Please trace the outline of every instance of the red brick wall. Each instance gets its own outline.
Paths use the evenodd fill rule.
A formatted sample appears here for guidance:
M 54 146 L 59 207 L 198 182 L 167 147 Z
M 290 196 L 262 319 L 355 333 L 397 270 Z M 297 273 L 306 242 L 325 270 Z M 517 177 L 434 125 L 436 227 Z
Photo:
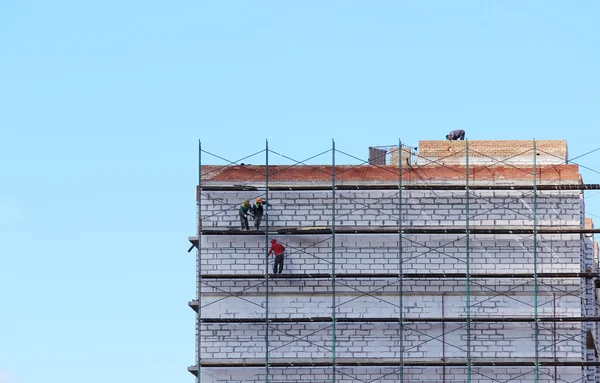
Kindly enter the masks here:
M 529 140 L 479 140 L 475 141 L 469 141 L 469 157 L 489 157 L 492 161 L 494 157 L 533 156 L 533 150 L 534 142 Z M 447 141 L 438 140 L 434 141 L 419 141 L 419 156 L 428 158 L 437 157 L 445 157 L 454 155 L 459 156 L 465 156 L 466 141 Z M 567 157 L 567 143 L 563 140 L 542 140 L 535 141 L 536 149 L 539 155 L 555 156 L 558 161 L 566 161 Z
M 275 165 L 269 167 L 269 182 L 286 182 L 313 181 L 330 182 L 332 177 L 332 170 L 330 165 L 315 165 L 289 166 Z M 420 181 L 435 182 L 462 181 L 466 180 L 465 166 L 459 165 L 442 166 L 438 165 L 425 165 L 421 166 L 403 166 L 403 182 L 413 181 L 418 183 Z M 218 181 L 231 184 L 250 182 L 258 183 L 265 182 L 265 166 L 232 166 L 228 167 L 212 166 L 202 166 L 202 172 L 207 174 L 202 179 L 208 181 Z M 517 181 L 533 181 L 533 170 L 531 166 L 492 166 L 476 165 L 469 167 L 469 181 L 498 181 L 502 182 Z M 375 166 L 363 165 L 359 166 L 344 165 L 336 167 L 336 181 L 398 181 L 398 166 Z M 548 165 L 538 166 L 536 171 L 538 181 L 566 181 L 580 183 L 578 165 L 568 165 Z M 219 168 L 219 172 L 212 172 L 215 168 Z

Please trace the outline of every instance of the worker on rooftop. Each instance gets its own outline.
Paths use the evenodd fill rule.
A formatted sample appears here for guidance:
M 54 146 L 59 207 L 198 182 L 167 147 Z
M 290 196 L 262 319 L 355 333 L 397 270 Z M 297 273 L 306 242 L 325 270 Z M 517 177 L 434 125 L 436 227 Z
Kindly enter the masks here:
M 249 202 L 249 200 L 245 200 L 241 205 L 239 211 L 240 220 L 241 224 L 241 229 L 244 230 L 249 230 L 248 219 L 247 217 L 250 212 L 251 208 L 251 206 Z
M 454 130 L 449 133 L 446 137 L 447 140 L 464 140 L 465 136 L 465 131 L 460 129 L 456 130 Z

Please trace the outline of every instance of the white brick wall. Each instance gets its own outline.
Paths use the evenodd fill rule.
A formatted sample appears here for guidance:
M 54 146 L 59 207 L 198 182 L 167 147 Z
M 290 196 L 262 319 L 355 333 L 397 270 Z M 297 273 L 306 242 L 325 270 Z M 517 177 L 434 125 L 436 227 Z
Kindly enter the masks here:
M 403 367 L 404 382 L 435 383 L 443 382 L 450 383 L 466 383 L 467 371 L 463 367 Z M 287 367 L 283 368 L 270 368 L 268 381 L 275 383 L 331 383 L 333 377 L 331 368 L 309 367 Z M 337 367 L 336 372 L 336 382 L 345 383 L 367 382 L 388 383 L 399 383 L 399 368 L 387 367 Z M 476 383 L 502 382 L 519 383 L 530 383 L 534 381 L 534 368 L 494 367 L 473 367 L 471 373 L 471 382 Z M 265 382 L 265 368 L 250 368 L 237 370 L 220 368 L 207 368 L 202 370 L 202 382 L 206 381 L 223 383 L 230 382 Z M 539 367 L 539 383 L 570 382 L 580 382 L 582 376 L 580 367 L 557 367 L 556 371 L 551 367 Z
M 332 358 L 332 332 L 331 323 L 270 323 L 269 328 L 269 358 L 288 360 L 314 358 Z M 400 327 L 398 323 L 336 323 L 336 358 L 400 358 Z M 405 323 L 403 334 L 404 358 L 422 358 L 434 360 L 445 358 L 467 358 L 467 332 L 464 323 Z M 203 341 L 201 349 L 203 358 L 214 359 L 238 358 L 259 359 L 265 356 L 265 324 L 236 323 L 202 324 Z M 470 332 L 471 340 L 471 356 L 475 358 L 531 358 L 534 352 L 533 323 L 472 323 Z M 540 358 L 580 358 L 581 346 L 578 336 L 581 326 L 577 323 L 558 323 L 555 329 L 553 324 L 540 326 L 538 339 Z
M 270 242 L 262 235 L 220 235 L 202 237 L 202 273 L 235 273 L 248 274 L 265 273 L 265 256 Z M 336 272 L 343 273 L 367 272 L 372 273 L 397 273 L 399 269 L 398 234 L 356 235 L 337 234 L 335 248 Z M 469 239 L 470 273 L 497 272 L 533 273 L 534 249 L 532 235 L 471 235 Z M 464 235 L 440 235 L 410 234 L 402 238 L 403 269 L 405 273 L 448 272 L 466 272 L 466 241 Z M 286 273 L 326 273 L 331 271 L 332 248 L 331 235 L 280 235 L 271 237 L 286 245 L 286 255 L 284 268 Z M 548 235 L 538 235 L 537 262 L 539 272 L 577 272 L 581 271 L 580 258 L 581 243 L 577 234 Z
M 532 235 L 470 235 L 468 243 L 470 273 L 532 273 L 535 255 L 538 272 L 576 272 L 598 269 L 590 257 L 590 245 L 577 234 L 546 234 L 537 236 L 537 250 Z M 271 271 L 273 258 L 265 258 L 270 238 L 258 232 L 253 235 L 202 235 L 199 265 L 202 274 L 263 274 Z M 335 273 L 398 273 L 400 268 L 398 234 L 335 234 Z M 265 318 L 266 286 L 264 279 L 203 279 L 201 285 L 202 318 Z M 402 268 L 404 273 L 466 273 L 467 242 L 464 235 L 407 234 L 402 237 Z M 335 317 L 399 317 L 399 281 L 393 278 L 338 278 L 336 282 Z M 469 286 L 472 317 L 533 317 L 533 281 L 519 278 L 472 278 Z M 465 279 L 405 279 L 402 285 L 402 309 L 405 318 L 443 317 L 464 317 L 466 310 Z M 269 279 L 269 318 L 282 318 L 331 316 L 332 311 L 332 281 L 328 279 Z M 202 360 L 226 358 L 243 359 L 262 359 L 265 355 L 265 323 L 202 323 Z M 415 323 L 407 321 L 402 333 L 406 359 L 422 358 L 435 360 L 466 357 L 467 332 L 464 323 Z M 402 226 L 464 226 L 466 221 L 465 192 L 404 190 L 402 194 Z M 351 358 L 399 358 L 400 332 L 399 323 L 336 323 L 336 356 Z M 331 323 L 270 323 L 268 328 L 270 359 L 331 358 Z M 472 323 L 470 329 L 471 357 L 476 358 L 534 358 L 533 323 Z M 533 201 L 528 191 L 473 191 L 469 201 L 469 223 L 473 226 L 520 226 L 533 224 Z M 356 191 L 336 192 L 336 226 L 398 226 L 398 191 Z M 270 193 L 269 226 L 325 226 L 331 224 L 331 191 L 278 191 Z M 538 286 L 537 309 L 540 316 L 578 316 L 597 313 L 591 281 L 569 278 L 540 278 Z M 286 246 L 284 274 L 332 273 L 332 237 L 328 235 L 278 235 L 273 237 Z M 595 323 L 540 323 L 537 349 L 540 357 L 597 360 L 585 350 L 585 331 L 599 332 Z M 239 228 L 238 208 L 241 200 L 265 196 L 257 192 L 203 191 L 201 205 L 204 228 Z M 584 217 L 579 191 L 544 192 L 538 194 L 537 223 L 546 226 L 580 225 Z M 443 375 L 446 382 L 465 382 L 466 369 L 454 367 L 405 367 L 405 381 L 440 382 Z M 479 367 L 473 369 L 472 382 L 489 382 L 491 377 L 499 381 L 532 382 L 533 375 L 531 367 Z M 332 381 L 331 368 L 270 368 L 269 382 Z M 202 382 L 261 382 L 265 380 L 264 369 L 203 368 Z M 335 377 L 338 382 L 375 379 L 379 382 L 398 382 L 398 370 L 393 368 L 343 367 Z M 557 381 L 596 381 L 596 368 L 556 367 Z M 541 382 L 555 382 L 555 372 L 553 368 L 540 368 Z
M 409 226 L 465 225 L 466 215 L 466 200 L 464 192 L 454 191 L 402 190 L 402 225 Z M 271 191 L 269 195 L 269 225 L 286 227 L 305 226 L 326 226 L 332 223 L 332 191 Z M 336 192 L 336 226 L 396 226 L 398 222 L 398 191 L 341 190 Z M 469 221 L 471 225 L 496 225 L 500 226 L 531 225 L 533 221 L 533 199 L 530 191 L 490 191 L 472 190 L 469 196 Z M 264 193 L 255 191 L 202 191 L 202 216 L 204 228 L 240 227 L 238 212 L 241 202 L 248 198 L 252 203 L 257 197 L 265 198 Z M 579 191 L 539 191 L 537 201 L 537 224 L 547 226 L 580 225 Z

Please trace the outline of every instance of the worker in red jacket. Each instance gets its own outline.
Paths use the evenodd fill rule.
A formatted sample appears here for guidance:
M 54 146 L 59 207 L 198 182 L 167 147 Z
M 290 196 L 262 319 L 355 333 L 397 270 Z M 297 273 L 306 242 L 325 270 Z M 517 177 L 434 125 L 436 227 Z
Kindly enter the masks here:
M 275 260 L 273 266 L 273 274 L 282 274 L 284 255 L 285 247 L 274 239 L 271 239 L 271 246 L 268 252 L 267 259 L 271 253 L 275 253 Z

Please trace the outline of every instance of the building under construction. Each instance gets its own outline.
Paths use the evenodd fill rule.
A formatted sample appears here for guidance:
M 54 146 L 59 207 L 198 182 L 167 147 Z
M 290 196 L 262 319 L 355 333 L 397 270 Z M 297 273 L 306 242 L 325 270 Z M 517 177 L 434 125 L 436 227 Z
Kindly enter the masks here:
M 568 162 L 566 141 L 421 141 L 417 149 L 399 145 L 369 148 L 369 159 L 359 164 L 342 164 L 361 161 L 334 147 L 320 155 L 323 165 L 308 165 L 306 161 L 277 165 L 291 160 L 267 147 L 260 153 L 262 165 L 210 165 L 216 158 L 200 148 L 200 171 L 197 195 L 197 235 L 189 239 L 197 249 L 197 297 L 189 304 L 197 313 L 196 361 L 188 370 L 204 382 L 600 382 L 598 350 L 600 317 L 597 304 L 598 252 L 592 221 L 585 216 L 584 191 L 599 186 L 584 183 L 577 164 Z M 258 198 L 265 200 L 265 214 L 259 229 L 240 230 L 239 206 L 244 201 Z M 271 274 L 273 258 L 265 256 L 273 238 L 286 247 L 283 274 Z

